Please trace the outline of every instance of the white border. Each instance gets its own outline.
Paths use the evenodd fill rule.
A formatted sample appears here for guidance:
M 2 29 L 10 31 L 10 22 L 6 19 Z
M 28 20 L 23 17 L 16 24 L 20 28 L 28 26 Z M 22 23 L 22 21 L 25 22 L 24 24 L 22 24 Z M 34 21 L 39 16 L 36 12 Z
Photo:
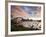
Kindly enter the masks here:
M 29 34 L 38 33 L 43 33 L 43 5 L 39 4 L 27 4 L 23 3 L 25 4 L 21 3 L 10 3 L 12 2 L 8 3 L 8 35 L 12 35 L 21 34 L 27 34 L 31 33 Z M 18 31 L 14 32 L 12 31 L 11 33 L 11 22 L 10 24 L 11 20 L 11 10 L 10 12 L 11 8 L 11 5 L 18 5 L 22 6 L 20 5 L 25 6 L 41 6 L 41 19 L 40 17 L 41 21 L 41 27 L 42 27 L 40 31 Z M 37 17 L 37 19 L 38 19 L 38 18 Z

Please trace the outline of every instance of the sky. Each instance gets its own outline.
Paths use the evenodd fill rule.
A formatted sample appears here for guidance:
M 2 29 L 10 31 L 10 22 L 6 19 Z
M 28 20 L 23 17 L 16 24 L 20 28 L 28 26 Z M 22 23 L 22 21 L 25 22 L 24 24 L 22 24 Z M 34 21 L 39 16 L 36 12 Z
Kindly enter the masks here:
M 18 17 L 16 16 L 21 17 L 28 17 L 26 18 L 31 17 L 41 17 L 41 7 L 39 6 L 21 6 L 15 5 L 11 5 L 11 15 L 14 17 Z

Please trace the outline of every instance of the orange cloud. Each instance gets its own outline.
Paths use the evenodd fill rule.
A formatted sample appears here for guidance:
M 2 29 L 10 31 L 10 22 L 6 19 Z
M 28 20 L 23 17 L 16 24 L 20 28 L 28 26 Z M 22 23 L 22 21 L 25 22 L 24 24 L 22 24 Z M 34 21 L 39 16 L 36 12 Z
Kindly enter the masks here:
M 16 7 L 12 13 L 13 18 L 14 17 L 19 16 L 28 16 L 28 14 L 18 6 L 14 6 Z

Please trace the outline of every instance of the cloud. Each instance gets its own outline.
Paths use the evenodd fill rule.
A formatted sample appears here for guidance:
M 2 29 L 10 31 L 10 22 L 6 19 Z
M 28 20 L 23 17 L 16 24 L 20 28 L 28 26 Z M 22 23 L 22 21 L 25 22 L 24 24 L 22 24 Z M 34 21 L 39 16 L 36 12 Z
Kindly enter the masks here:
M 25 17 L 40 17 L 41 15 L 41 7 L 37 6 L 11 6 L 11 13 L 12 11 L 11 15 L 15 17 L 17 16 L 20 17 L 18 16 Z

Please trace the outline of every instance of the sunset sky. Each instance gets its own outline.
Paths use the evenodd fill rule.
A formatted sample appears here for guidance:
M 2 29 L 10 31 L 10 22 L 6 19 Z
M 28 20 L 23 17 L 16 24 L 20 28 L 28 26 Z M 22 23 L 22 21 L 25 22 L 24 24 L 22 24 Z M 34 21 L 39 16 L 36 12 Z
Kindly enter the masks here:
M 39 6 L 20 6 L 12 5 L 11 8 L 11 15 L 14 17 L 18 17 L 16 16 L 21 17 L 41 17 L 41 7 Z

